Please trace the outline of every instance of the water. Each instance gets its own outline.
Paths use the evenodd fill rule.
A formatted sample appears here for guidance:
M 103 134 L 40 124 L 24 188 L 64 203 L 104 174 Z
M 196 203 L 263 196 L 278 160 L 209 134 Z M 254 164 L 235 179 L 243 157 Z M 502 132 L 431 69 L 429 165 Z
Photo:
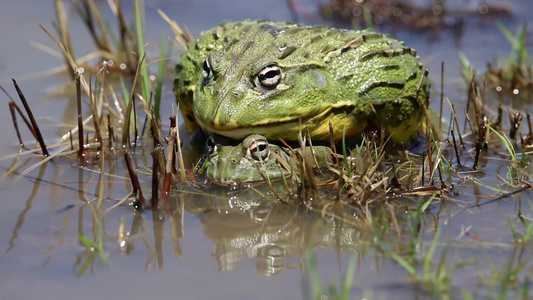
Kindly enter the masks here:
M 326 289 L 332 281 L 341 284 L 351 257 L 355 255 L 357 263 L 352 298 L 366 292 L 370 299 L 431 298 L 409 283 L 406 271 L 388 256 L 372 247 L 374 229 L 353 227 L 330 218 L 321 218 L 319 212 L 306 212 L 285 205 L 262 203 L 257 191 L 246 193 L 213 189 L 210 196 L 176 192 L 171 200 L 171 213 L 136 212 L 125 204 L 106 212 L 103 239 L 107 263 L 87 251 L 78 238 L 79 233 L 95 240 L 97 229 L 86 201 L 97 201 L 99 173 L 77 168 L 75 159 L 61 158 L 45 163 L 21 177 L 16 174 L 4 174 L 0 183 L 2 206 L 0 213 L 0 299 L 66 299 L 176 297 L 188 299 L 299 299 L 310 295 L 310 253 L 315 253 L 322 286 Z M 448 252 L 448 266 L 475 257 L 479 263 L 452 274 L 454 296 L 462 289 L 476 292 L 480 274 L 486 274 L 480 281 L 488 281 L 492 264 L 498 270 L 504 270 L 510 262 L 525 265 L 517 279 L 531 273 L 531 243 L 516 246 L 508 224 L 509 219 L 520 233 L 525 230 L 514 212 L 520 207 L 523 214 L 532 217 L 531 191 L 519 193 L 503 201 L 466 209 L 471 203 L 487 201 L 499 192 L 489 189 L 498 186 L 510 191 L 496 175 L 506 178 L 507 164 L 497 160 L 498 156 L 488 152 L 481 172 L 460 174 L 464 181 L 450 197 L 458 203 L 448 202 L 439 210 L 438 205 L 423 216 L 422 237 L 426 247 L 433 237 L 432 226 L 440 224 L 442 241 L 454 241 Z M 53 2 L 26 1 L 0 3 L 0 18 L 4 29 L 0 33 L 3 44 L 0 56 L 0 84 L 15 96 L 9 78 L 16 78 L 35 112 L 46 140 L 52 144 L 74 124 L 73 86 L 57 91 L 70 81 L 67 76 L 35 75 L 63 65 L 63 61 L 30 46 L 28 41 L 35 41 L 54 49 L 58 48 L 37 25 L 36 20 L 52 30 L 51 22 L 55 19 Z M 464 80 L 460 78 L 457 51 L 462 50 L 476 67 L 483 71 L 488 60 L 507 57 L 510 47 L 492 21 L 467 20 L 464 33 L 457 44 L 451 31 L 442 31 L 436 40 L 430 42 L 430 32 L 395 31 L 395 36 L 418 51 L 433 83 L 432 107 L 438 108 L 441 61 L 445 63 L 445 95 L 461 108 L 466 98 Z M 155 53 L 163 30 L 170 36 L 170 29 L 155 11 L 159 8 L 172 18 L 187 25 L 195 36 L 225 20 L 255 19 L 290 20 L 291 14 L 285 1 L 146 1 L 146 37 L 149 52 Z M 109 209 L 132 190 L 122 156 L 105 161 L 107 170 L 122 177 L 106 176 L 104 209 Z M 7 104 L 0 114 L 5 123 L 0 148 L 0 157 L 17 154 L 18 146 Z M 72 12 L 70 21 L 74 47 L 78 56 L 92 51 L 92 43 L 80 20 Z M 502 20 L 513 33 L 529 17 L 533 4 L 525 1 L 510 2 L 513 17 Z M 24 155 L 19 161 L 18 173 L 41 160 L 40 156 Z M 170 83 L 164 87 L 165 106 L 162 111 L 168 111 L 174 103 Z M 139 150 L 136 160 L 138 166 L 149 167 L 151 160 Z M 409 237 L 404 235 L 384 245 L 403 247 Z M 118 241 L 121 218 L 128 236 L 124 245 Z M 469 181 L 467 176 L 479 177 L 489 187 L 482 187 Z M 316 2 L 299 1 L 309 11 L 316 12 Z M 24 127 L 23 140 L 32 147 L 32 137 Z M 11 165 L 12 157 L 0 161 L 3 172 Z M 149 178 L 141 176 L 144 192 L 149 191 Z M 125 14 L 130 16 L 134 8 L 125 4 Z M 476 237 L 492 242 L 481 245 L 476 243 Z M 410 224 L 404 222 L 399 225 L 408 233 Z M 455 182 L 460 182 L 454 173 L 446 173 Z M 480 288 L 478 296 L 485 295 L 487 286 Z M 472 166 L 471 158 L 462 162 L 466 166 Z M 176 62 L 178 55 L 174 50 L 171 60 Z M 462 234 L 468 228 L 474 237 Z M 439 247 L 435 262 L 443 248 Z

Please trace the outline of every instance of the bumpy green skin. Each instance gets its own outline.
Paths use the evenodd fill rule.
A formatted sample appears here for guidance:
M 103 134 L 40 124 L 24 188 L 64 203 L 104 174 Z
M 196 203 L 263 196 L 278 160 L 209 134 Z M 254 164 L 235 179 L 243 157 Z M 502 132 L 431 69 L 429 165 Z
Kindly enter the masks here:
M 364 31 L 343 30 L 323 27 L 261 21 L 244 21 L 239 23 L 228 22 L 201 34 L 198 40 L 190 44 L 177 67 L 175 92 L 182 111 L 190 128 L 198 124 L 205 131 L 240 140 L 252 133 L 258 133 L 272 139 L 296 140 L 298 131 L 307 125 L 314 140 L 329 140 L 328 122 L 332 123 L 337 141 L 342 137 L 344 126 L 348 137 L 369 129 L 384 127 L 395 143 L 408 142 L 419 130 L 422 114 L 421 102 L 427 106 L 430 86 L 426 72 L 413 49 L 405 47 L 403 43 L 385 35 Z M 263 88 L 258 81 L 258 74 L 267 66 L 277 65 L 281 70 L 281 81 L 274 89 Z M 206 58 L 210 68 L 206 77 L 202 67 Z
M 282 148 L 274 144 L 268 144 L 269 154 L 263 159 L 259 160 L 253 157 L 249 146 L 256 140 L 261 139 L 266 141 L 266 138 L 260 135 L 252 134 L 244 139 L 243 142 L 235 146 L 230 146 L 216 145 L 212 152 L 206 160 L 204 168 L 204 173 L 206 177 L 210 182 L 223 185 L 243 184 L 265 182 L 267 179 L 274 180 L 290 174 L 292 168 L 297 169 L 297 164 L 291 156 L 289 149 Z M 303 155 L 301 149 L 294 149 L 306 158 L 309 162 L 316 163 L 320 168 L 324 168 L 332 163 L 332 153 L 329 147 L 321 146 L 313 146 L 312 150 L 307 146 Z

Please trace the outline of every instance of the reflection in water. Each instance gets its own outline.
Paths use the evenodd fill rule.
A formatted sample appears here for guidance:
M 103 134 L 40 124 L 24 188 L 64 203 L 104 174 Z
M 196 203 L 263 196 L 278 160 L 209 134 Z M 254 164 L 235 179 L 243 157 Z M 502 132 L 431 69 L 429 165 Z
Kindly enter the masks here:
M 392 201 L 383 201 L 373 207 L 371 221 L 358 209 L 343 205 L 335 211 L 335 203 L 327 210 L 313 210 L 303 205 L 288 204 L 275 200 L 266 186 L 261 186 L 235 190 L 225 188 L 195 189 L 191 188 L 173 192 L 165 208 L 148 211 L 137 211 L 125 204 L 113 209 L 115 202 L 107 200 L 101 201 L 95 193 L 100 188 L 97 184 L 92 191 L 90 184 L 100 181 L 93 174 L 81 169 L 73 171 L 77 174 L 76 188 L 69 187 L 70 180 L 66 183 L 59 183 L 44 179 L 46 163 L 39 168 L 38 178 L 32 178 L 34 184 L 13 228 L 7 251 L 12 255 L 26 250 L 20 241 L 30 241 L 43 257 L 39 257 L 39 266 L 51 269 L 58 264 L 67 262 L 77 276 L 98 274 L 103 263 L 115 264 L 116 254 L 128 255 L 132 264 L 144 264 L 144 270 L 162 269 L 166 258 L 167 265 L 174 257 L 168 255 L 169 244 L 164 242 L 165 234 L 170 236 L 175 257 L 179 258 L 195 256 L 183 252 L 180 242 L 189 223 L 184 224 L 184 216 L 189 213 L 194 215 L 201 224 L 205 236 L 215 243 L 211 254 L 220 271 L 235 270 L 238 265 L 252 261 L 260 275 L 269 276 L 280 274 L 285 268 L 297 268 L 302 270 L 302 290 L 309 289 L 314 290 L 319 273 L 316 264 L 318 260 L 310 256 L 313 248 L 329 248 L 337 251 L 339 271 L 347 266 L 341 263 L 340 253 L 354 253 L 353 261 L 357 261 L 357 269 L 370 251 L 376 259 L 367 263 L 375 264 L 367 276 L 374 278 L 382 275 L 373 273 L 391 265 L 391 261 L 387 256 L 387 251 L 408 252 L 408 241 L 411 235 L 421 243 L 424 231 L 435 229 L 440 223 L 440 214 L 449 215 L 444 224 L 451 223 L 454 207 L 444 202 L 425 211 L 414 224 L 411 219 L 417 215 L 413 210 L 415 203 L 396 198 Z M 43 203 L 33 199 L 38 195 L 42 195 L 50 184 L 56 198 L 49 201 L 50 209 L 45 217 L 61 223 L 56 228 L 39 235 L 25 235 L 24 229 L 43 226 L 42 219 L 32 220 L 30 215 L 31 208 Z M 511 268 L 528 264 L 522 260 L 528 257 L 527 244 L 515 243 L 513 255 L 508 263 Z M 390 243 L 387 239 L 394 233 L 403 237 Z M 77 236 L 82 236 L 94 243 L 95 247 L 90 247 Z M 476 197 L 483 193 L 475 183 L 472 188 Z M 379 287 L 385 289 L 394 289 L 394 282 Z M 57 254 L 64 252 L 71 253 L 72 257 Z M 53 179 L 62 180 L 54 172 Z M 470 246 L 476 251 L 479 245 Z M 408 294 L 410 286 L 405 285 Z M 454 222 L 461 219 L 453 218 Z
M 289 258 L 302 258 L 307 250 L 317 247 L 333 247 L 339 252 L 356 252 L 362 246 L 358 244 L 364 233 L 346 221 L 356 215 L 355 211 L 343 211 L 343 218 L 336 218 L 328 211 L 329 216 L 323 217 L 320 212 L 313 211 L 302 205 L 285 204 L 271 198 L 266 186 L 235 190 L 224 188 L 207 190 L 206 194 L 193 191 L 179 191 L 174 193 L 166 208 L 144 212 L 135 210 L 127 211 L 129 226 L 124 219 L 114 219 L 105 211 L 105 207 L 113 205 L 108 201 L 98 202 L 99 197 L 90 191 L 89 182 L 96 182 L 92 178 L 93 173 L 89 171 L 88 179 L 86 170 L 80 168 L 77 172 L 77 189 L 66 188 L 61 184 L 46 181 L 42 179 L 46 169 L 46 163 L 40 166 L 38 177 L 13 229 L 7 252 L 13 250 L 26 216 L 32 207 L 33 199 L 37 195 L 42 181 L 52 185 L 56 195 L 64 195 L 73 192 L 70 199 L 78 198 L 79 204 L 69 204 L 60 209 L 51 210 L 52 215 L 61 218 L 61 226 L 49 236 L 44 236 L 48 245 L 51 239 L 56 241 L 44 248 L 45 261 L 43 265 L 47 264 L 60 246 L 75 247 L 70 250 L 76 252 L 73 269 L 79 277 L 89 270 L 93 275 L 95 263 L 107 262 L 106 249 L 116 249 L 117 244 L 120 253 L 130 256 L 140 244 L 147 250 L 145 269 L 162 269 L 164 264 L 164 235 L 169 232 L 173 243 L 174 253 L 178 259 L 184 256 L 179 240 L 184 237 L 184 213 L 188 212 L 197 216 L 202 224 L 205 236 L 212 240 L 215 245 L 212 255 L 221 271 L 234 270 L 240 262 L 247 259 L 256 259 L 256 268 L 260 274 L 268 276 L 277 274 L 286 268 L 295 268 L 301 266 L 288 261 Z M 75 223 L 77 236 L 69 235 L 69 228 Z M 88 245 L 79 237 L 83 237 L 93 243 L 94 247 Z M 371 240 L 372 234 L 367 230 L 366 238 Z M 106 225 L 106 215 L 110 218 L 108 222 L 116 225 Z M 151 223 L 146 221 L 151 213 Z M 78 252 L 80 247 L 87 251 Z M 60 201 L 56 205 L 64 205 Z M 165 229 L 168 223 L 169 229 Z
M 374 225 L 365 223 L 365 216 L 358 210 L 344 206 L 338 211 L 333 210 L 335 205 L 324 211 L 311 210 L 304 205 L 288 204 L 277 201 L 266 185 L 234 190 L 223 188 L 196 189 L 191 188 L 173 192 L 166 207 L 149 211 L 132 210 L 128 205 L 114 207 L 116 203 L 98 195 L 101 191 L 99 172 L 91 172 L 84 168 L 72 169 L 68 175 L 59 176 L 60 168 L 51 168 L 53 181 L 44 179 L 48 163 L 43 163 L 30 193 L 13 229 L 7 252 L 12 250 L 37 194 L 46 193 L 44 186 L 55 194 L 49 202 L 51 216 L 61 224 L 47 235 L 43 235 L 44 241 L 43 253 L 46 257 L 43 264 L 48 264 L 55 253 L 66 250 L 74 255 L 73 270 L 79 277 L 87 272 L 94 273 L 96 266 L 107 261 L 108 254 L 118 253 L 129 256 L 136 251 L 146 253 L 145 270 L 162 269 L 164 265 L 165 234 L 170 234 L 175 258 L 184 257 L 180 242 L 185 232 L 184 215 L 190 213 L 196 216 L 203 226 L 204 235 L 215 243 L 212 255 L 220 271 L 233 270 L 244 260 L 254 260 L 258 273 L 267 276 L 278 274 L 286 268 L 303 268 L 302 261 L 309 249 L 324 247 L 335 249 L 337 253 L 358 253 L 360 257 L 365 255 L 369 243 L 374 237 Z M 121 185 L 109 178 L 113 185 L 107 185 L 106 195 Z M 383 204 L 384 210 L 393 211 Z M 380 207 L 376 212 L 379 220 Z M 129 191 L 121 191 L 122 196 Z M 36 222 L 28 222 L 31 227 Z
M 9 246 L 6 253 L 13 249 L 15 245 L 15 241 L 18 237 L 18 233 L 23 225 L 26 215 L 30 210 L 32 208 L 32 204 L 35 197 L 39 188 L 41 180 L 46 169 L 47 161 L 40 166 L 38 176 L 33 186 L 31 194 L 27 199 L 25 207 L 18 216 L 16 224 L 12 232 L 11 237 L 9 241 Z
M 212 255 L 217 262 L 219 270 L 225 271 L 235 269 L 238 263 L 244 259 L 257 258 L 256 268 L 259 273 L 268 276 L 277 274 L 285 268 L 294 268 L 295 266 L 287 262 L 286 258 L 303 256 L 306 250 L 318 247 L 334 247 L 339 252 L 354 252 L 359 249 L 358 242 L 361 237 L 361 232 L 354 227 L 340 219 L 332 217 L 323 217 L 316 212 L 309 210 L 303 205 L 293 205 L 262 199 L 255 194 L 255 200 L 243 200 L 253 192 L 251 188 L 249 192 L 238 196 L 213 198 L 209 201 L 185 201 L 185 209 L 199 216 L 204 228 L 204 234 L 215 242 L 215 248 Z

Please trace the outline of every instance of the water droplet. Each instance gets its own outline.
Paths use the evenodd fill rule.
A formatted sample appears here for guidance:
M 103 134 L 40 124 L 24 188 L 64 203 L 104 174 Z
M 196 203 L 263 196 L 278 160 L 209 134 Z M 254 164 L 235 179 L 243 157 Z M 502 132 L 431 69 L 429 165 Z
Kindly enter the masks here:
M 513 94 L 517 95 L 518 93 L 519 95 L 519 89 L 513 89 Z
M 153 81 L 156 79 L 155 75 L 150 75 L 149 78 L 152 82 Z
M 393 14 L 396 18 L 397 17 L 401 16 L 403 12 L 401 8 L 397 7 L 396 6 L 393 10 Z
M 501 92 L 502 91 L 502 87 L 501 86 L 497 86 L 496 89 L 497 92 Z
M 487 5 L 480 5 L 478 8 L 478 10 L 479 14 L 483 15 L 487 14 L 489 10 Z
M 439 5 L 434 5 L 432 9 L 433 13 L 436 15 L 440 15 L 443 11 L 443 7 Z
M 126 65 L 125 63 L 121 63 L 119 67 L 120 67 L 121 70 L 125 70 L 127 66 Z

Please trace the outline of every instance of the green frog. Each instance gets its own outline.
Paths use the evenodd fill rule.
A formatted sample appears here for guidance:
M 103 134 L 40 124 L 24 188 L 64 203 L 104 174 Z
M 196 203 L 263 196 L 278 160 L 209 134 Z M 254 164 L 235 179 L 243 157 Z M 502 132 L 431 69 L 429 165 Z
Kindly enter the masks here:
M 266 137 L 258 134 L 251 134 L 245 138 L 242 142 L 235 146 L 216 144 L 204 162 L 203 171 L 206 177 L 210 182 L 225 185 L 256 183 L 265 181 L 278 179 L 289 174 L 298 168 L 296 161 L 292 155 L 290 149 L 269 143 Z M 293 149 L 293 154 L 297 153 L 319 168 L 325 168 L 333 162 L 333 157 L 332 152 L 329 147 L 321 146 L 308 146 L 304 148 Z
M 268 139 L 294 141 L 302 129 L 308 129 L 313 140 L 326 141 L 330 139 L 329 123 L 333 128 L 335 141 L 339 141 L 343 135 L 350 137 L 365 131 L 384 128 L 394 143 L 408 143 L 418 133 L 423 115 L 423 105 L 428 106 L 430 85 L 426 71 L 420 62 L 415 50 L 386 35 L 372 32 L 337 29 L 318 26 L 307 26 L 283 22 L 253 21 L 237 22 L 226 22 L 201 34 L 197 40 L 190 43 L 176 68 L 177 72 L 174 85 L 175 94 L 187 126 L 193 130 L 199 125 L 205 132 L 218 134 L 241 141 L 247 136 L 253 133 L 262 135 Z

